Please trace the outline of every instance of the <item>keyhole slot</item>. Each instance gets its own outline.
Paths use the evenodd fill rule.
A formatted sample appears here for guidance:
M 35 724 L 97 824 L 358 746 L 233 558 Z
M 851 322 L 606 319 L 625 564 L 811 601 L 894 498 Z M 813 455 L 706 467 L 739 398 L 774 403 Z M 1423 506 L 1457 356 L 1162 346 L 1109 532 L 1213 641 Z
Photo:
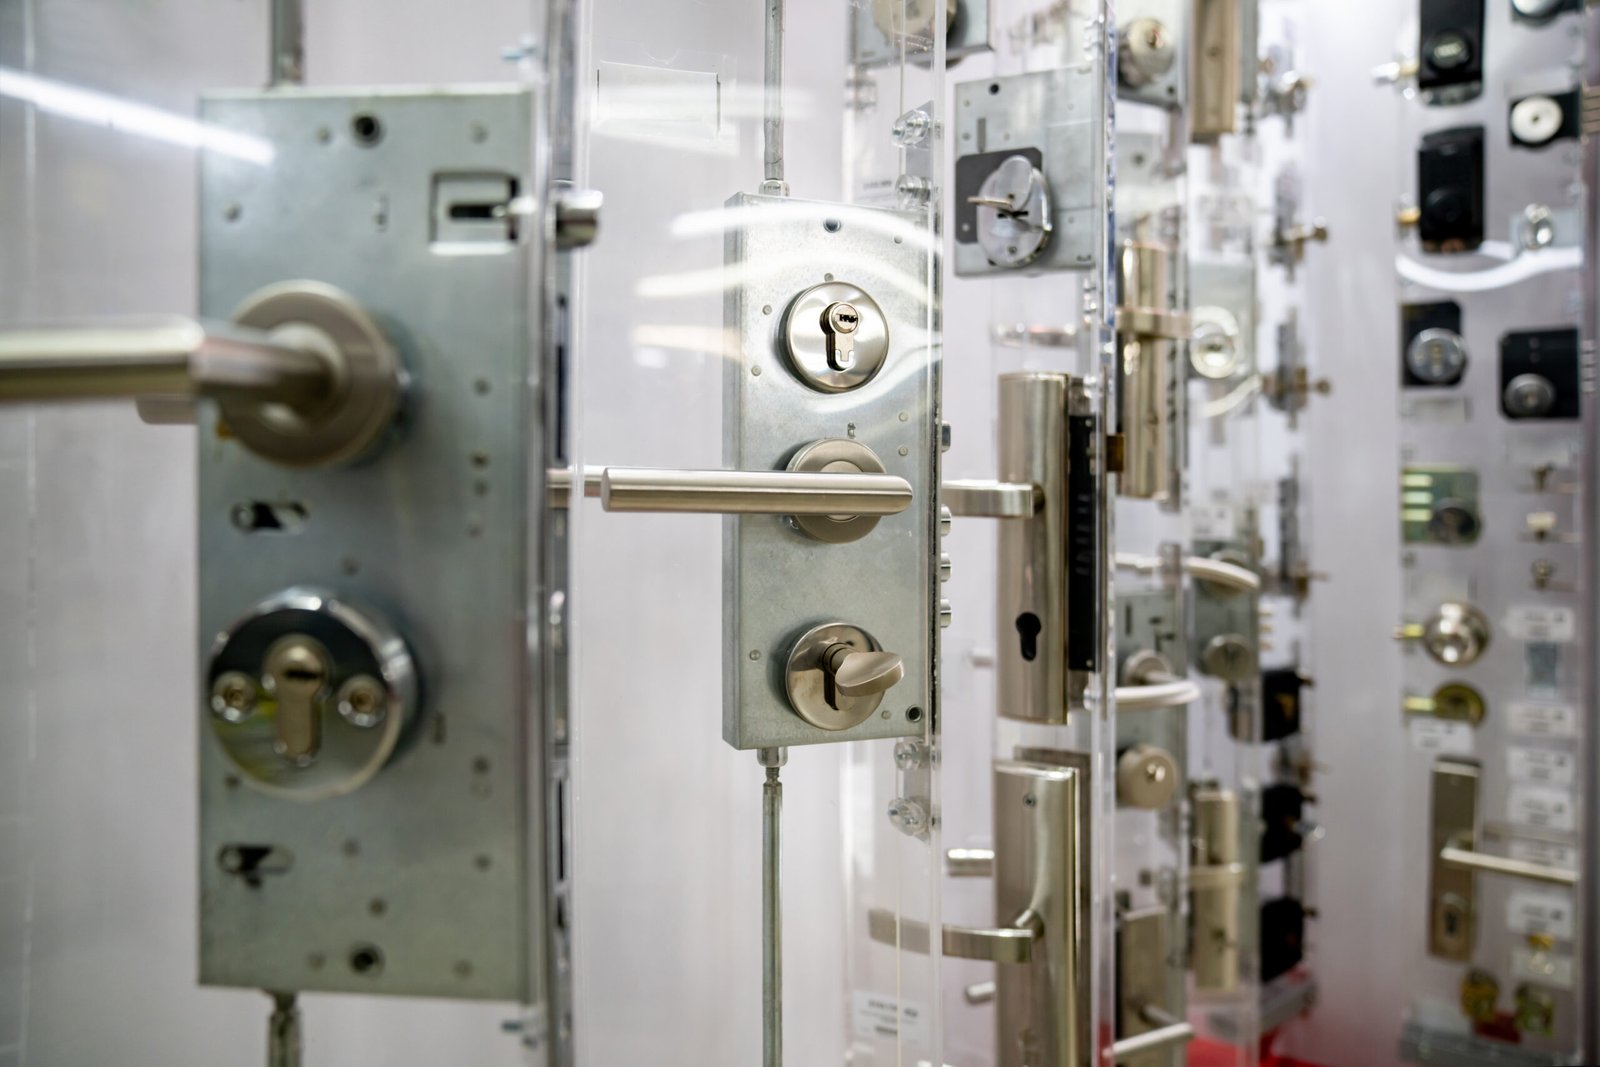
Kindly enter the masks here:
M 1017 617 L 1015 625 L 1020 639 L 1020 654 L 1025 661 L 1032 662 L 1038 657 L 1038 638 L 1042 630 L 1042 623 L 1038 616 L 1031 612 L 1025 612 Z

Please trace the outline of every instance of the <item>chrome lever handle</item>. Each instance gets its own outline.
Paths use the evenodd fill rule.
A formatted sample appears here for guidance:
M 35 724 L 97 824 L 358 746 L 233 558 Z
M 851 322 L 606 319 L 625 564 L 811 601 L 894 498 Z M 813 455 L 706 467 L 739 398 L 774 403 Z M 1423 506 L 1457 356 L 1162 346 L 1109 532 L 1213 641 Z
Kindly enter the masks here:
M 906 480 L 893 475 L 764 471 L 759 472 L 586 467 L 582 476 L 583 496 L 600 499 L 606 511 L 628 512 L 886 516 L 903 512 L 912 502 L 912 489 Z M 551 469 L 546 478 L 552 507 L 568 507 L 574 478 L 568 469 Z
M 174 316 L 121 323 L 0 331 L 0 403 L 134 398 L 158 422 L 184 422 L 184 403 L 203 397 L 217 401 L 230 434 L 264 459 L 295 467 L 343 464 L 368 453 L 386 436 L 402 401 L 405 377 L 398 355 L 372 317 L 348 294 L 324 283 L 294 280 L 260 289 L 243 302 L 232 324 L 215 324 Z
M 1041 930 L 1036 917 L 1029 913 L 1019 918 L 1017 925 L 1000 928 L 975 928 L 944 924 L 941 931 L 943 955 L 964 959 L 998 963 L 1024 964 L 1032 961 L 1034 944 L 1039 939 Z M 901 918 L 888 909 L 874 908 L 868 912 L 868 934 L 872 940 L 918 954 L 928 954 L 930 942 L 928 923 Z
M 1471 848 L 1450 845 L 1440 850 L 1439 860 L 1445 865 L 1479 873 L 1498 874 L 1530 881 L 1568 887 L 1576 886 L 1579 879 L 1577 871 L 1481 853 Z
M 882 516 L 898 514 L 910 506 L 914 495 L 908 481 L 894 475 L 763 471 L 680 470 L 636 468 L 606 468 L 602 476 L 600 494 L 604 509 L 617 512 L 768 514 L 804 516 Z
M 17 402 L 168 397 L 206 397 L 308 405 L 326 399 L 335 380 L 331 363 L 316 352 L 277 343 L 265 332 L 171 316 L 138 322 L 0 331 L 0 401 Z

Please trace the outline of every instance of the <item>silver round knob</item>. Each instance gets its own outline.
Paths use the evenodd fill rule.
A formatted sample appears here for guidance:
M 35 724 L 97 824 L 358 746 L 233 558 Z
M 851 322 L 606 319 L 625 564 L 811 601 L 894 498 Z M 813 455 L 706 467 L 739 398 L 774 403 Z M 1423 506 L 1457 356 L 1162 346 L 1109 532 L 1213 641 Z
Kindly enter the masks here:
M 1524 373 L 1516 376 L 1507 384 L 1503 397 L 1504 408 L 1507 414 L 1516 418 L 1538 418 L 1546 416 L 1554 409 L 1557 398 L 1555 389 L 1551 382 L 1540 374 Z

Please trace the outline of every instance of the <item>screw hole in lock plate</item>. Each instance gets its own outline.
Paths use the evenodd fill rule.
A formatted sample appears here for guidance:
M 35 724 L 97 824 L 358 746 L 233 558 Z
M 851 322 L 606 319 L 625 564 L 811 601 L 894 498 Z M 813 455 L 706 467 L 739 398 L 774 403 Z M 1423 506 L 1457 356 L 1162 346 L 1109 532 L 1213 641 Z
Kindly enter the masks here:
M 384 966 L 384 954 L 375 944 L 358 944 L 351 948 L 348 958 L 350 969 L 356 974 L 368 977 L 378 977 L 382 973 Z
M 384 127 L 380 119 L 375 115 L 363 112 L 354 116 L 351 121 L 351 134 L 357 144 L 367 147 L 376 146 L 384 137 Z

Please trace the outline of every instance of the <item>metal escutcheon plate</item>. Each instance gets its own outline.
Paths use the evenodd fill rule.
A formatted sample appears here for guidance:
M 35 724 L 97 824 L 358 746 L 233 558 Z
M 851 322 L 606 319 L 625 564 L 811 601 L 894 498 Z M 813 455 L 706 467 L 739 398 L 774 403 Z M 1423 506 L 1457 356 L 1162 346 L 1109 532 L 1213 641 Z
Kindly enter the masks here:
M 205 680 L 208 695 L 225 675 L 256 684 L 242 712 L 226 708 L 210 697 L 203 714 L 227 759 L 245 782 L 269 794 L 307 802 L 345 795 L 370 782 L 394 754 L 416 713 L 417 681 L 414 663 L 404 640 L 381 616 L 318 588 L 296 587 L 266 598 L 215 639 Z M 325 652 L 329 670 L 324 694 L 319 699 L 320 743 L 311 759 L 292 759 L 280 754 L 277 702 L 263 676 L 271 652 L 285 638 L 307 638 Z M 341 712 L 340 705 L 351 681 L 369 678 L 381 687 L 381 698 L 360 714 Z
M 889 352 L 889 332 L 887 319 L 878 303 L 861 288 L 845 282 L 829 281 L 806 289 L 791 302 L 783 318 L 782 335 L 789 364 L 798 378 L 811 388 L 824 392 L 845 392 L 863 385 L 872 380 L 883 366 Z M 852 365 L 838 370 L 829 363 L 827 338 L 822 322 L 825 311 L 837 302 L 854 306 L 859 316 L 859 324 L 853 336 L 854 352 Z
M 229 430 L 255 452 L 277 463 L 295 467 L 341 465 L 364 457 L 386 436 L 396 416 L 402 398 L 404 377 L 399 357 L 378 326 L 354 298 L 333 286 L 311 281 L 295 281 L 267 287 L 251 295 L 233 316 L 236 324 L 267 332 L 277 342 L 321 353 L 333 370 L 333 389 L 325 404 L 314 410 L 298 410 L 282 404 L 224 403 L 221 410 Z
M 887 473 L 884 464 L 872 450 L 859 442 L 841 438 L 829 438 L 813 442 L 800 449 L 792 458 L 788 466 L 788 471 L 809 473 L 876 474 Z M 795 524 L 810 536 L 824 542 L 838 544 L 856 541 L 870 533 L 879 523 L 881 517 L 869 515 L 794 515 Z

